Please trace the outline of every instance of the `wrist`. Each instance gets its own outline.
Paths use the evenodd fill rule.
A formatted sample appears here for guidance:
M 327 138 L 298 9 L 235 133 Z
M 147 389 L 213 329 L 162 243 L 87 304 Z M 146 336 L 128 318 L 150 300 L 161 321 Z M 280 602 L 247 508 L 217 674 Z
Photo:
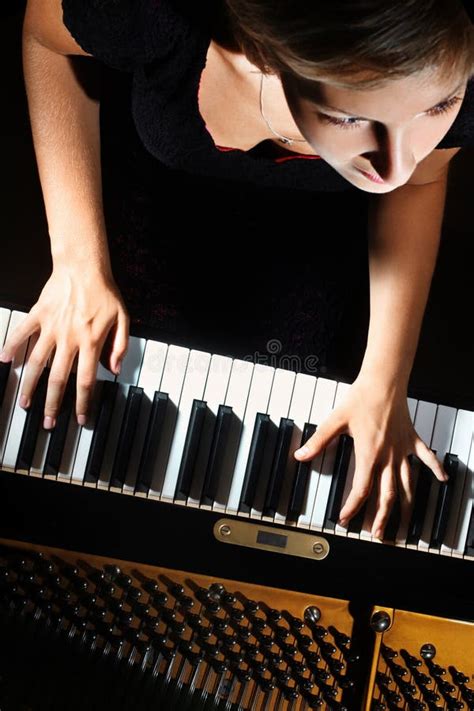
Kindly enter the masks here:
M 108 277 L 112 277 L 112 272 L 108 248 L 106 235 L 100 235 L 92 240 L 89 238 L 89 242 L 78 237 L 73 240 L 63 240 L 51 237 L 51 254 L 53 265 L 53 269 L 66 269 L 79 272 L 84 275 L 89 274 L 100 274 Z
M 371 364 L 365 364 L 363 363 L 355 382 L 368 387 L 372 390 L 376 390 L 378 394 L 386 400 L 394 400 L 400 397 L 406 398 L 408 389 L 409 374 L 404 371 L 388 370 L 382 367 L 375 367 Z

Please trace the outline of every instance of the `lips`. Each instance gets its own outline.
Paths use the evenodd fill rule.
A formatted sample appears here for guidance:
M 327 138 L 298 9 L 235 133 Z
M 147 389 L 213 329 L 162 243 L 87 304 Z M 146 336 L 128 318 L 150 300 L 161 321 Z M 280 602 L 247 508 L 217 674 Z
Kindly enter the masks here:
M 359 168 L 358 167 L 359 172 L 361 172 L 365 177 L 373 182 L 380 184 L 384 184 L 385 181 L 377 175 L 370 173 Z

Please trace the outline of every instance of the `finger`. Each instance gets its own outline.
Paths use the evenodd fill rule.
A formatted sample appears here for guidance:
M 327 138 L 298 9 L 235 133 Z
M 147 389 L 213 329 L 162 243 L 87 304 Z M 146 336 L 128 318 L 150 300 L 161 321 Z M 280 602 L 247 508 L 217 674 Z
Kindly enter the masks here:
M 294 452 L 294 456 L 299 460 L 303 461 L 308 459 L 312 459 L 325 449 L 333 438 L 345 431 L 347 424 L 345 420 L 338 413 L 334 412 L 322 424 L 317 427 L 316 431 L 307 441 L 304 445 Z
M 99 359 L 99 352 L 90 348 L 84 347 L 79 350 L 77 370 L 76 401 L 76 415 L 78 424 L 85 425 L 87 421 L 88 416 L 96 379 L 97 370 Z
M 127 351 L 129 336 L 129 319 L 128 314 L 124 311 L 120 310 L 118 316 L 118 321 L 113 336 L 110 360 L 112 371 L 118 374 L 120 371 L 120 365 Z
M 397 480 L 393 466 L 389 465 L 384 468 L 381 474 L 379 482 L 379 493 L 377 505 L 377 509 L 372 529 L 372 535 L 377 539 L 382 540 L 384 531 L 391 511 L 398 495 Z
M 28 408 L 31 404 L 32 399 L 40 377 L 47 362 L 49 354 L 53 345 L 44 339 L 39 338 L 31 350 L 25 365 L 25 369 L 23 377 L 19 403 L 20 407 Z
M 56 425 L 56 421 L 63 399 L 69 375 L 75 355 L 75 351 L 68 350 L 56 349 L 49 376 L 45 405 L 44 416 L 44 429 L 51 429 Z
M 416 454 L 423 463 L 431 470 L 432 470 L 436 478 L 441 481 L 447 481 L 449 478 L 442 465 L 432 450 L 419 438 L 416 439 L 414 448 Z
M 352 486 L 346 501 L 340 512 L 340 525 L 345 527 L 350 519 L 356 515 L 370 495 L 372 489 L 375 472 L 373 462 L 356 454 L 356 466 Z
M 398 480 L 398 490 L 400 498 L 400 506 L 402 521 L 409 517 L 413 507 L 415 484 L 415 480 L 408 459 L 404 458 L 400 465 Z
M 24 319 L 9 335 L 3 346 L 0 356 L 0 360 L 3 362 L 9 362 L 14 359 L 17 351 L 32 334 L 40 330 L 39 324 L 36 318 L 29 313 Z

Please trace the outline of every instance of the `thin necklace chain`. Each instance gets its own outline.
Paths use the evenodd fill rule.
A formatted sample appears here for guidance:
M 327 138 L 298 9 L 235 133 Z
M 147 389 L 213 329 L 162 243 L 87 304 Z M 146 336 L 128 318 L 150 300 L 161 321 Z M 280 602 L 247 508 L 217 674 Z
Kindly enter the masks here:
M 276 131 L 274 129 L 270 124 L 264 113 L 263 106 L 263 83 L 264 75 L 265 74 L 261 73 L 260 92 L 260 111 L 263 118 L 268 127 L 278 138 L 283 144 L 290 145 L 296 142 L 301 142 L 306 143 L 305 139 L 295 139 L 284 136 Z

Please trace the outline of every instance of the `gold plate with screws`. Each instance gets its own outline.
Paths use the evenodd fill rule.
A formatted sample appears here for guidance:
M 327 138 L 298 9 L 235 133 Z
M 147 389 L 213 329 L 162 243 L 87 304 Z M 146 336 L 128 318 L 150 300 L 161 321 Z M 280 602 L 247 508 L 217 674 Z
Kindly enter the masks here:
M 264 526 L 255 521 L 228 519 L 220 519 L 215 524 L 213 529 L 215 538 L 222 542 L 269 551 L 318 560 L 326 558 L 329 553 L 329 542 L 321 536 L 299 531 L 285 529 L 274 526 Z

